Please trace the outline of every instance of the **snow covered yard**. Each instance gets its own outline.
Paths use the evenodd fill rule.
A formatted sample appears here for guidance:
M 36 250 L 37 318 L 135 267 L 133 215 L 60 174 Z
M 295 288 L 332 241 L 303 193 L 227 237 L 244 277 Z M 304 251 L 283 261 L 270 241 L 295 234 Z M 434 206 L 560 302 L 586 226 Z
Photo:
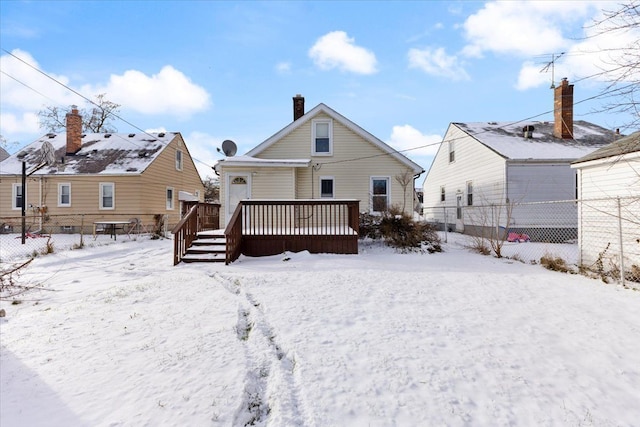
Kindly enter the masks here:
M 313 255 L 302 253 L 252 259 L 246 257 L 229 266 L 214 264 L 171 265 L 172 241 L 139 239 L 39 256 L 20 277 L 22 282 L 40 283 L 50 290 L 29 293 L 20 305 L 1 304 L 8 316 L 1 320 L 0 426 L 246 426 L 437 426 L 634 426 L 640 418 L 640 292 L 582 277 L 547 271 L 543 267 L 473 254 L 450 235 L 443 254 L 401 254 L 373 245 L 361 246 L 359 255 Z

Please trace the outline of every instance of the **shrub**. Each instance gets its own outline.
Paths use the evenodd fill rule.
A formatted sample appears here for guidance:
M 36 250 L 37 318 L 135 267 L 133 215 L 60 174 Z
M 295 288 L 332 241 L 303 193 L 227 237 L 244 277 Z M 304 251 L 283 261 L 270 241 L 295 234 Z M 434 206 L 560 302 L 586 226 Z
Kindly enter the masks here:
M 547 255 L 542 256 L 540 260 L 540 264 L 546 268 L 553 271 L 565 272 L 565 273 L 570 271 L 570 269 L 567 265 L 564 259 L 558 257 L 554 257 L 551 255 L 545 254 Z
M 379 215 L 373 215 L 366 213 L 361 214 L 360 219 L 360 238 L 383 239 L 387 245 L 404 250 L 410 250 L 414 249 L 425 250 L 430 253 L 442 251 L 439 237 L 434 227 L 426 222 L 416 221 L 409 215 L 403 212 L 396 207 L 393 207 Z

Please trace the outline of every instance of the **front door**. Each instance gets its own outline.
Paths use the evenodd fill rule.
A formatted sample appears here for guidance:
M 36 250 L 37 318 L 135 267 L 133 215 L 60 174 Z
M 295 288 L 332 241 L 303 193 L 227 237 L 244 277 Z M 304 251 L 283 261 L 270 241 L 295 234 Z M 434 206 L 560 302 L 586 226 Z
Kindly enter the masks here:
M 462 205 L 463 201 L 463 195 L 461 194 L 457 194 L 456 197 L 456 231 L 461 233 L 464 232 L 463 209 Z
M 226 205 L 227 206 L 226 213 L 226 219 L 225 224 L 228 224 L 239 202 L 244 199 L 250 199 L 249 174 L 229 174 L 227 181 L 227 190 Z

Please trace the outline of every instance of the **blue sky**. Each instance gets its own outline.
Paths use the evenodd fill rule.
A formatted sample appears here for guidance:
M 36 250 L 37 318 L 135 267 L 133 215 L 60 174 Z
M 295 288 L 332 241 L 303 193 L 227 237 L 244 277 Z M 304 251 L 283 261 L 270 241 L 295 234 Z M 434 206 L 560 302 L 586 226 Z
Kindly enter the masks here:
M 615 10 L 618 3 L 573 1 L 515 2 L 408 2 L 324 1 L 320 2 L 144 1 L 26 1 L 0 0 L 0 131 L 11 154 L 46 132 L 38 126 L 37 113 L 46 105 L 87 107 L 86 101 L 19 61 L 15 56 L 90 98 L 105 92 L 106 98 L 121 105 L 120 116 L 126 120 L 113 122 L 120 133 L 134 131 L 130 124 L 147 131 L 180 131 L 202 175 L 212 175 L 210 168 L 221 156 L 216 150 L 226 138 L 235 141 L 241 155 L 287 125 L 292 121 L 292 96 L 303 94 L 307 111 L 322 102 L 398 150 L 427 146 L 404 153 L 428 171 L 435 150 L 450 122 L 516 121 L 536 116 L 536 120 L 553 120 L 552 75 L 541 71 L 555 53 L 566 52 L 554 65 L 555 82 L 566 76 L 575 86 L 575 102 L 595 97 L 606 84 L 593 76 L 607 66 L 602 51 L 638 38 L 637 34 L 584 38 L 595 31 L 587 27 L 600 16 L 602 9 Z M 606 101 L 596 98 L 575 105 L 574 116 L 614 130 L 629 121 L 624 115 L 595 113 Z

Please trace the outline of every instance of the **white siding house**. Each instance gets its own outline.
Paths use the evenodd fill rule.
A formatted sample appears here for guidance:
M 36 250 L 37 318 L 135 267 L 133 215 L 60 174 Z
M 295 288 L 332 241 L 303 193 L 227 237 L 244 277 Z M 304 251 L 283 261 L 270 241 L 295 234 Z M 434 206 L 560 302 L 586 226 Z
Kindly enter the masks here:
M 324 104 L 320 104 L 304 113 L 304 98 L 299 95 L 293 98 L 294 108 L 294 121 L 242 156 L 228 157 L 218 162 L 214 169 L 220 176 L 220 198 L 226 224 L 240 199 L 358 199 L 360 211 L 379 211 L 395 205 L 411 213 L 414 207 L 414 180 L 424 171 L 421 167 L 357 125 Z M 404 189 L 395 177 L 407 172 L 412 179 Z
M 518 207 L 525 203 L 545 201 L 572 200 L 576 198 L 576 184 L 575 171 L 571 169 L 571 162 L 615 140 L 618 135 L 614 132 L 584 121 L 573 121 L 572 112 L 561 105 L 556 113 L 556 122 L 527 122 L 451 123 L 424 181 L 423 213 L 427 220 L 459 232 L 478 233 L 477 227 L 489 226 L 503 230 L 539 228 L 544 229 L 554 222 L 554 227 L 571 229 L 574 236 L 577 225 L 577 210 L 573 215 L 563 211 L 561 224 L 553 210 L 560 207 L 548 206 L 543 214 Z M 572 86 L 565 81 L 556 90 L 556 100 L 572 103 Z M 510 206 L 509 213 L 506 207 L 498 209 L 493 206 Z
M 640 274 L 640 132 L 636 132 L 575 161 L 572 166 L 577 172 L 579 197 L 582 201 L 579 207 L 579 244 L 580 264 L 589 267 L 599 261 L 619 266 L 624 265 L 627 271 L 633 271 L 634 267 Z M 598 268 L 607 268 L 605 264 Z

